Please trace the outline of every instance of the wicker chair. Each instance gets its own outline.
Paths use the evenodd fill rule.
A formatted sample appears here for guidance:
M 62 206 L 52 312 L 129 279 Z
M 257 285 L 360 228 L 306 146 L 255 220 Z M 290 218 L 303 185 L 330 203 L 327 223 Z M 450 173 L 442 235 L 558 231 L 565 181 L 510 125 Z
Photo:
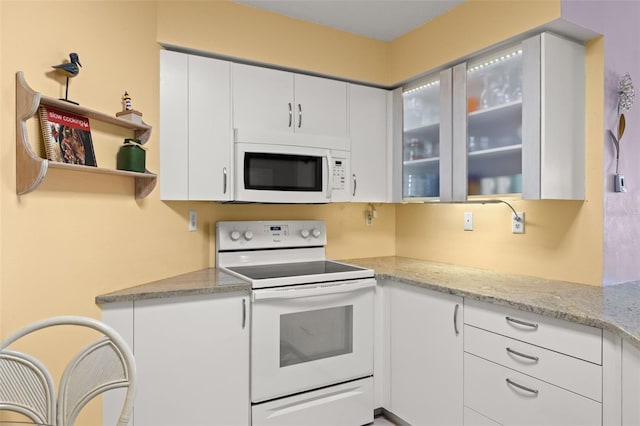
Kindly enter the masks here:
M 23 414 L 37 424 L 60 426 L 73 426 L 78 413 L 91 399 L 107 390 L 126 387 L 126 395 L 118 422 L 118 426 L 128 425 L 134 402 L 136 386 L 136 373 L 133 355 L 123 338 L 114 330 L 102 322 L 88 318 L 73 316 L 60 316 L 36 322 L 14 333 L 0 344 L 0 410 L 8 410 Z M 57 400 L 51 375 L 41 363 L 30 355 L 7 349 L 7 347 L 25 335 L 45 328 L 63 325 L 71 325 L 91 328 L 101 333 L 102 337 L 82 349 L 66 367 L 60 380 Z

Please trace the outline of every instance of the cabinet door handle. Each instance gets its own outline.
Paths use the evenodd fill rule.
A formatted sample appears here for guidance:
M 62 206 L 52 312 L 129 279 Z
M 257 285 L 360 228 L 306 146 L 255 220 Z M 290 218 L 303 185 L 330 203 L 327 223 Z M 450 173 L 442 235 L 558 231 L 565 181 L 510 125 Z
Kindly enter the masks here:
M 539 361 L 539 357 L 522 353 L 522 352 L 517 351 L 507 347 L 506 350 L 509 354 L 524 358 L 532 361 L 537 362 Z
M 537 396 L 539 392 L 538 390 L 519 384 L 508 378 L 506 378 L 506 383 L 517 388 L 530 393 Z
M 456 336 L 460 334 L 459 333 L 457 322 L 457 318 L 459 309 L 459 304 L 456 304 L 454 309 L 454 313 L 453 320 L 455 334 Z
M 298 128 L 301 128 L 302 122 L 302 111 L 301 104 L 298 104 L 298 116 L 299 114 Z
M 246 316 L 247 312 L 246 307 L 246 300 L 244 297 L 242 300 L 242 329 L 245 329 L 246 323 Z
M 356 197 L 355 196 L 356 194 L 357 182 L 356 175 L 354 174 L 352 174 L 353 186 L 353 191 L 352 196 Z
M 226 194 L 227 190 L 227 170 L 225 166 L 223 169 L 223 194 Z
M 513 318 L 506 316 L 506 320 L 509 322 L 524 326 L 534 328 L 532 329 L 536 329 L 538 328 L 538 324 L 533 323 Z
M 289 101 L 288 105 L 289 111 L 289 120 L 288 127 L 291 127 L 292 125 L 292 117 L 293 113 L 292 109 L 292 105 Z

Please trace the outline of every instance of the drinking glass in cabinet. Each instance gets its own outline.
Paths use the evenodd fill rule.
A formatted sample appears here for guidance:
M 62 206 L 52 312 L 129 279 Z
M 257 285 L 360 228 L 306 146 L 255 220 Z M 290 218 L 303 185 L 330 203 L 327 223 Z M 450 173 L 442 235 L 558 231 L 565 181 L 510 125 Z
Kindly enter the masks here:
M 467 66 L 467 107 L 468 151 L 468 195 L 483 195 L 512 192 L 511 178 L 503 178 L 522 174 L 522 145 L 521 138 L 522 116 L 522 46 L 516 45 L 469 62 Z

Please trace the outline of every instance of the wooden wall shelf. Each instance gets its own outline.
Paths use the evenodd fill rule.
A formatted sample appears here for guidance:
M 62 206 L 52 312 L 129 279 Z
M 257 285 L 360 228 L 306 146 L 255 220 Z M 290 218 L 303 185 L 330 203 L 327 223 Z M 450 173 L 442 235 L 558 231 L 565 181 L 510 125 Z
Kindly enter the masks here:
M 34 152 L 29 142 L 26 125 L 26 121 L 38 113 L 38 109 L 40 105 L 50 106 L 56 108 L 123 128 L 133 130 L 135 138 L 140 140 L 143 144 L 148 141 L 152 128 L 143 122 L 139 124 L 60 100 L 44 96 L 30 88 L 26 82 L 23 74 L 20 70 L 16 75 L 16 191 L 18 195 L 26 194 L 34 190 L 40 185 L 47 173 L 49 167 L 84 172 L 134 177 L 135 181 L 135 195 L 137 199 L 145 198 L 155 187 L 157 180 L 157 175 L 149 172 L 141 173 L 105 168 L 69 164 L 50 161 L 42 158 Z

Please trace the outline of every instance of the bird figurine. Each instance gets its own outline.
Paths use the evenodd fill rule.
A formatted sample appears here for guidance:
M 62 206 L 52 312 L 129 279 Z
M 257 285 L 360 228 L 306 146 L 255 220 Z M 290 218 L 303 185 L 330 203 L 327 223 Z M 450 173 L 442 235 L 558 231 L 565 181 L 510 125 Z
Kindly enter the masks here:
M 68 91 L 69 79 L 77 76 L 80 70 L 79 67 L 83 67 L 79 61 L 79 57 L 77 53 L 70 53 L 69 58 L 71 59 L 67 62 L 57 65 L 51 66 L 57 71 L 65 75 L 66 79 L 65 98 L 60 99 L 77 105 L 77 103 L 68 99 Z

